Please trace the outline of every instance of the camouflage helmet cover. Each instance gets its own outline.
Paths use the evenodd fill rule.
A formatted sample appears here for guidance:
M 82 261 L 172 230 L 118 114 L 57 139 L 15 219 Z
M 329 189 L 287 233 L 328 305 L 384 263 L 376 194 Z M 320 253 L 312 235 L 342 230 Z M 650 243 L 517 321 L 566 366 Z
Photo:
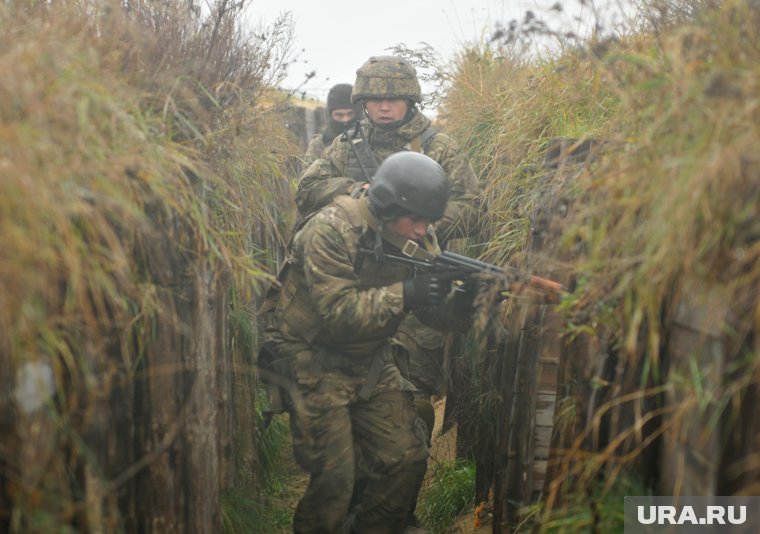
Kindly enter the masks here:
M 421 89 L 414 66 L 399 56 L 373 56 L 358 69 L 356 78 L 351 97 L 353 103 L 363 100 L 374 98 L 387 98 L 391 99 L 398 98 L 411 100 L 417 103 L 421 103 Z

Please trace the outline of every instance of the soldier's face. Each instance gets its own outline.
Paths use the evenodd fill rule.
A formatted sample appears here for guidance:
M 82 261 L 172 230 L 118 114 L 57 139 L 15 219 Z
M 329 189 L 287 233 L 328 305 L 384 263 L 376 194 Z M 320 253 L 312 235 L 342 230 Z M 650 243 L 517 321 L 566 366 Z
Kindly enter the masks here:
M 347 123 L 353 121 L 355 117 L 355 110 L 351 108 L 339 108 L 331 111 L 331 117 L 334 121 L 342 123 Z
M 424 238 L 427 233 L 427 229 L 431 221 L 425 218 L 414 216 L 402 216 L 392 222 L 386 224 L 386 228 L 393 233 L 410 240 L 418 240 Z
M 375 123 L 384 124 L 390 124 L 401 120 L 405 117 L 408 110 L 408 105 L 406 99 L 368 99 L 365 104 L 365 108 L 369 119 Z

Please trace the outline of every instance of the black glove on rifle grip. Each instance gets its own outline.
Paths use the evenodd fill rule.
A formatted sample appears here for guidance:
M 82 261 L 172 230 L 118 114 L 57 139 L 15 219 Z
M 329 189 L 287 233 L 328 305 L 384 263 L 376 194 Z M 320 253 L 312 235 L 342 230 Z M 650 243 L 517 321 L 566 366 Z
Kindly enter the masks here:
M 405 309 L 410 309 L 421 306 L 440 306 L 444 301 L 451 289 L 451 282 L 462 277 L 461 273 L 455 272 L 444 272 L 442 273 L 431 273 L 420 275 L 412 279 L 405 280 L 403 283 L 403 296 Z

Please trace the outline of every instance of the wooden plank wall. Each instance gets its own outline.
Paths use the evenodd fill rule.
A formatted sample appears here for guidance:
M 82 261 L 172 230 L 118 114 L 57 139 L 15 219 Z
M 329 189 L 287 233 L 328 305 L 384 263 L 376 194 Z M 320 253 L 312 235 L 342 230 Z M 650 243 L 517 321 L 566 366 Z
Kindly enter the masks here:
M 501 472 L 497 467 L 494 488 L 494 533 L 511 532 L 521 519 L 519 513 L 521 507 L 536 502 L 544 496 L 553 455 L 554 418 L 558 397 L 560 366 L 566 353 L 563 321 L 552 306 L 522 304 L 508 317 L 507 328 L 515 342 L 507 344 L 504 356 L 512 373 L 503 380 L 502 391 L 505 398 L 505 421 L 501 432 L 497 454 L 505 456 L 496 463 L 503 466 Z M 569 207 L 562 189 L 572 183 L 573 178 L 596 145 L 589 141 L 578 145 L 572 140 L 557 139 L 547 149 L 543 179 L 552 184 L 547 197 L 531 217 L 532 228 L 524 262 L 534 274 L 556 280 L 569 289 L 574 282 L 572 257 L 557 252 L 561 230 L 561 219 L 567 215 Z M 500 472 L 505 473 L 501 481 Z

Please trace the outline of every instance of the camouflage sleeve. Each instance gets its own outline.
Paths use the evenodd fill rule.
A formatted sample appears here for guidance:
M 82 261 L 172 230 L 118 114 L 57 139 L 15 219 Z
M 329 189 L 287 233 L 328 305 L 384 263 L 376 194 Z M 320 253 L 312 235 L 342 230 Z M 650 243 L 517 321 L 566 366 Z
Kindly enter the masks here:
M 320 209 L 330 203 L 335 196 L 349 194 L 355 183 L 352 179 L 341 175 L 341 171 L 335 162 L 340 160 L 342 152 L 336 145 L 338 138 L 325 152 L 322 158 L 316 160 L 305 170 L 299 181 L 295 199 L 299 215 L 304 217 Z
M 313 162 L 321 157 L 325 151 L 325 147 L 322 138 L 322 133 L 313 136 L 308 146 L 303 158 L 305 163 L 305 165 L 309 165 Z
M 348 223 L 336 217 L 336 210 L 327 208 L 313 219 L 303 240 L 304 272 L 309 293 L 317 311 L 330 334 L 346 342 L 371 338 L 375 332 L 383 330 L 389 321 L 403 313 L 403 291 L 401 282 L 374 288 L 360 288 L 358 278 L 354 271 L 354 260 L 358 252 L 355 244 L 346 244 L 356 238 L 353 232 L 346 231 Z
M 478 234 L 485 207 L 482 202 L 480 182 L 471 166 L 461 150 L 452 139 L 443 133 L 439 133 L 432 140 L 426 154 L 437 161 L 441 165 L 448 175 L 450 184 L 450 196 L 448 205 L 443 218 L 436 223 L 435 228 L 440 241 L 445 242 L 452 239 L 468 237 Z

